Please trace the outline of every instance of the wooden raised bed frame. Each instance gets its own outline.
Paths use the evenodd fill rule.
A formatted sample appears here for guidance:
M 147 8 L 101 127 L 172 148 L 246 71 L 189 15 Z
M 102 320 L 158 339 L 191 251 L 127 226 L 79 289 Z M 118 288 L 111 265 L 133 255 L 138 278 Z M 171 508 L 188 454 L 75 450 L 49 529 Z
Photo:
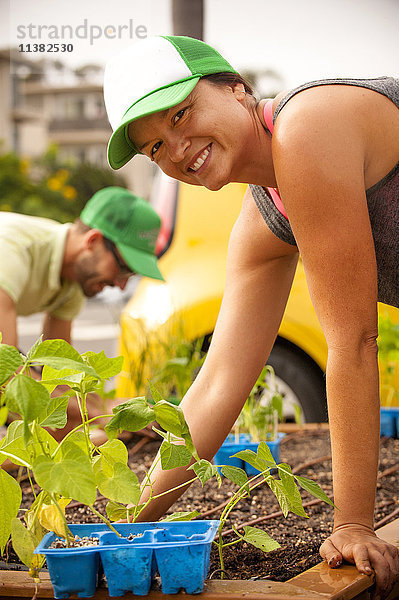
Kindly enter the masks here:
M 201 595 L 191 596 L 185 594 L 167 595 L 157 591 L 152 591 L 145 597 L 127 593 L 123 596 L 123 600 L 138 600 L 143 597 L 152 600 L 177 600 L 190 597 L 199 600 L 315 600 L 369 600 L 370 596 L 369 591 L 373 583 L 373 577 L 368 577 L 359 573 L 355 567 L 347 565 L 335 570 L 330 569 L 325 563 L 321 563 L 285 583 L 266 581 L 224 580 L 207 581 L 204 590 Z M 15 598 L 32 598 L 35 591 L 33 582 L 26 571 L 0 571 L 0 600 Z M 379 529 L 377 533 L 379 537 L 399 547 L 399 518 Z M 53 598 L 53 589 L 47 572 L 40 575 L 41 581 L 38 592 L 37 598 Z M 105 600 L 110 598 L 106 589 L 99 588 L 94 596 L 95 600 Z M 398 582 L 387 600 L 399 599 L 399 582 Z M 70 598 L 77 599 L 77 595 Z

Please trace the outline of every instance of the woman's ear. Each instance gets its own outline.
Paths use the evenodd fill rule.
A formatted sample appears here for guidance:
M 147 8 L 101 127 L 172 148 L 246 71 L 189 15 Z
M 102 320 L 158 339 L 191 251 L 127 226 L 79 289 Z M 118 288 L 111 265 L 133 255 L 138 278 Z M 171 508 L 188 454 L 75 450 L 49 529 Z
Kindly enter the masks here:
M 245 86 L 241 83 L 234 83 L 232 86 L 233 93 L 237 100 L 242 101 L 245 99 L 246 95 Z

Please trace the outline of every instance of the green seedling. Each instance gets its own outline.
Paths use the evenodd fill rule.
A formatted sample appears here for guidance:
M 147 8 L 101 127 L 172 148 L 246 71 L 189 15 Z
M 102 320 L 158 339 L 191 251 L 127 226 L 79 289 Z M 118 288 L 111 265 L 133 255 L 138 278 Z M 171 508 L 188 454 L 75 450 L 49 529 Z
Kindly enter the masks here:
M 238 490 L 234 493 L 221 515 L 217 538 L 214 542 L 218 548 L 222 577 L 224 573 L 223 549 L 241 542 L 246 542 L 266 552 L 279 548 L 281 546 L 263 530 L 250 526 L 245 526 L 243 535 L 233 526 L 233 530 L 238 538 L 234 540 L 224 544 L 222 533 L 229 515 L 238 502 L 250 496 L 252 491 L 266 482 L 279 502 L 282 512 L 285 518 L 290 511 L 298 516 L 307 517 L 304 510 L 298 486 L 304 489 L 317 498 L 333 506 L 333 502 L 323 491 L 318 484 L 307 478 L 294 475 L 289 465 L 285 463 L 276 464 L 274 459 L 266 442 L 262 441 L 259 445 L 256 453 L 251 450 L 245 450 L 238 452 L 234 456 L 243 460 L 260 471 L 259 475 L 249 478 L 243 469 L 234 466 L 226 465 L 221 467 L 222 474 L 228 479 L 239 486 Z M 273 476 L 269 471 L 277 469 L 277 477 Z
M 249 433 L 253 442 L 266 441 L 276 441 L 278 432 L 278 422 L 283 419 L 283 404 L 284 400 L 282 395 L 279 391 L 274 370 L 270 365 L 266 365 L 259 376 L 248 397 L 234 427 L 234 431 L 237 443 L 238 442 L 240 433 Z M 300 411 L 299 407 L 295 406 L 296 421 L 300 422 Z

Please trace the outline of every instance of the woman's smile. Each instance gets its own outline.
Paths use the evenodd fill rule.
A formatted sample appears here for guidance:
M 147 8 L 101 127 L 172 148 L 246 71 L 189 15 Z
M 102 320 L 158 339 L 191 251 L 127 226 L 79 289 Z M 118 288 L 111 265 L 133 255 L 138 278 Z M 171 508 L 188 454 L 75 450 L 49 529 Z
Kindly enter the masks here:
M 212 143 L 211 143 L 199 152 L 195 156 L 187 168 L 187 172 L 198 173 L 199 170 L 204 170 L 209 162 L 211 153 Z

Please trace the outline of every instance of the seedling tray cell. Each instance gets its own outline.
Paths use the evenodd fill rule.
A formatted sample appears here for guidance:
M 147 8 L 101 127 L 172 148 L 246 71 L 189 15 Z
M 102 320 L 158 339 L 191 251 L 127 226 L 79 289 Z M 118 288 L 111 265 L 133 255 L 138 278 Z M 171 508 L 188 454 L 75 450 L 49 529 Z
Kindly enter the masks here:
M 381 408 L 380 423 L 380 434 L 384 436 L 391 437 L 399 437 L 399 408 L 393 407 L 385 407 Z

